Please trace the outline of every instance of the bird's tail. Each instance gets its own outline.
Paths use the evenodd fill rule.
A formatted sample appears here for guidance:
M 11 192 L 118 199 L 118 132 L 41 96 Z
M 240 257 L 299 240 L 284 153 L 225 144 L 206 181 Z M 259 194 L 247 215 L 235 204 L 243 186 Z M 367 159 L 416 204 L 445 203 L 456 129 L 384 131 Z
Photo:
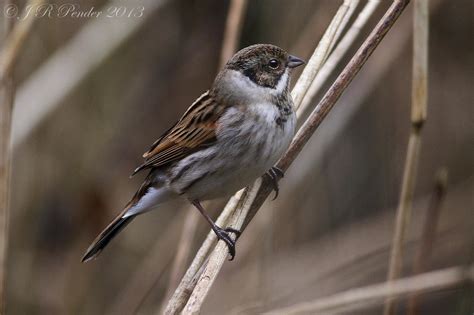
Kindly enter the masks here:
M 173 194 L 166 186 L 158 186 L 154 181 L 156 177 L 156 173 L 152 171 L 147 177 L 140 188 L 118 216 L 100 233 L 87 250 L 81 261 L 86 262 L 97 257 L 100 253 L 116 235 L 132 221 L 134 217 L 145 212 L 152 210 L 155 206 L 168 200 Z
M 100 253 L 116 235 L 132 221 L 135 216 L 129 216 L 124 218 L 122 215 L 120 215 L 110 223 L 97 237 L 92 243 L 87 250 L 82 259 L 82 262 L 86 262 L 97 257 Z

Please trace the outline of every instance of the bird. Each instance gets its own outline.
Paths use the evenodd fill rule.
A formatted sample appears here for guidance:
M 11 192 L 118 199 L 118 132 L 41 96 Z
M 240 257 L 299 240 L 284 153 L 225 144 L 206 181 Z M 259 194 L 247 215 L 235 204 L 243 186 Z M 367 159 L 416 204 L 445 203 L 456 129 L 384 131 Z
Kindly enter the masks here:
M 217 75 L 210 89 L 196 99 L 176 123 L 152 144 L 148 151 L 143 154 L 144 162 L 134 170 L 132 176 L 143 171 L 149 171 L 140 187 L 118 216 L 100 233 L 88 248 L 82 258 L 82 263 L 96 258 L 115 236 L 121 231 L 137 216 L 149 211 L 170 200 L 181 198 L 187 199 L 202 215 L 210 225 L 218 238 L 227 244 L 231 261 L 235 255 L 235 241 L 231 236 L 232 232 L 237 239 L 241 232 L 235 229 L 218 227 L 202 206 L 201 201 L 228 196 L 249 185 L 259 177 L 269 175 L 277 197 L 278 193 L 278 180 L 284 173 L 274 165 L 288 148 L 295 133 L 296 117 L 292 98 L 290 92 L 290 79 L 293 69 L 305 63 L 302 59 L 289 54 L 280 47 L 269 44 L 255 44 L 242 49 L 232 56 Z

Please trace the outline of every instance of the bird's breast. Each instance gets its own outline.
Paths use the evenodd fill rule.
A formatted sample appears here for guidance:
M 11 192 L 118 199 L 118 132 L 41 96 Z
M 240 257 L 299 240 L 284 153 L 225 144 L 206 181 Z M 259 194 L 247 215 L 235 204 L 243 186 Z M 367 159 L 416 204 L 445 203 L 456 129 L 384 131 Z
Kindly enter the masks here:
M 285 110 L 275 104 L 267 102 L 262 102 L 238 108 L 239 107 L 232 108 L 228 110 L 221 120 L 218 132 L 218 139 L 232 147 L 238 148 L 242 155 L 248 157 L 250 163 L 254 164 L 258 161 L 263 167 L 271 167 L 284 152 L 288 147 L 294 134 L 295 124 L 295 115 L 290 103 L 288 106 L 289 109 Z
M 267 103 L 262 103 L 243 107 L 230 107 L 219 120 L 216 135 L 216 142 L 211 146 L 195 153 L 182 160 L 173 168 L 170 180 L 171 188 L 179 193 L 185 193 L 189 198 L 202 200 L 211 199 L 233 193 L 248 185 L 271 168 L 287 149 L 294 134 L 295 116 L 293 111 L 283 115 L 276 105 Z

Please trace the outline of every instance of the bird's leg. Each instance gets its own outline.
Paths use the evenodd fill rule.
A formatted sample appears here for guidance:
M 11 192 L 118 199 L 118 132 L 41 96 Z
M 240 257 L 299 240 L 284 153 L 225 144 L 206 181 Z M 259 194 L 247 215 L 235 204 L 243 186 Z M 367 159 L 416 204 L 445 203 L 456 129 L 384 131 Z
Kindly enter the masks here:
M 266 175 L 270 178 L 273 190 L 275 191 L 275 195 L 273 199 L 271 200 L 275 200 L 278 196 L 279 192 L 278 180 L 284 177 L 284 172 L 279 168 L 275 166 L 274 166 L 269 170 L 267 171 Z
M 241 233 L 240 231 L 229 227 L 224 229 L 216 225 L 214 222 L 206 212 L 198 200 L 190 200 L 193 205 L 195 206 L 208 222 L 210 224 L 212 229 L 220 240 L 223 240 L 226 244 L 228 248 L 229 253 L 231 257 L 230 260 L 233 260 L 235 255 L 235 241 L 230 237 L 229 233 L 234 233 L 236 236 L 236 241 Z

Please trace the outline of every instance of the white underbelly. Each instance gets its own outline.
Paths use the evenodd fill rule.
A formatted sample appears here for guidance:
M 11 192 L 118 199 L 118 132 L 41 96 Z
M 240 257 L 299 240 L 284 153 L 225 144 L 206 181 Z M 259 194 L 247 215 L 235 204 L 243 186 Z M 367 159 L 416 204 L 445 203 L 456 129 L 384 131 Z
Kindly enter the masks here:
M 225 123 L 232 127 L 223 126 L 223 130 L 218 136 L 217 142 L 207 149 L 198 152 L 182 160 L 176 167 L 175 174 L 188 162 L 193 161 L 193 166 L 188 168 L 186 174 L 182 175 L 179 181 L 171 182 L 171 188 L 176 191 L 185 195 L 190 199 L 206 200 L 233 194 L 240 189 L 249 185 L 257 178 L 263 175 L 274 165 L 287 149 L 293 137 L 295 124 L 295 114 L 289 116 L 287 120 L 280 126 L 275 123 L 278 110 L 270 107 L 270 113 L 264 113 L 263 116 L 250 118 L 239 116 L 240 112 L 229 112 L 230 117 Z

